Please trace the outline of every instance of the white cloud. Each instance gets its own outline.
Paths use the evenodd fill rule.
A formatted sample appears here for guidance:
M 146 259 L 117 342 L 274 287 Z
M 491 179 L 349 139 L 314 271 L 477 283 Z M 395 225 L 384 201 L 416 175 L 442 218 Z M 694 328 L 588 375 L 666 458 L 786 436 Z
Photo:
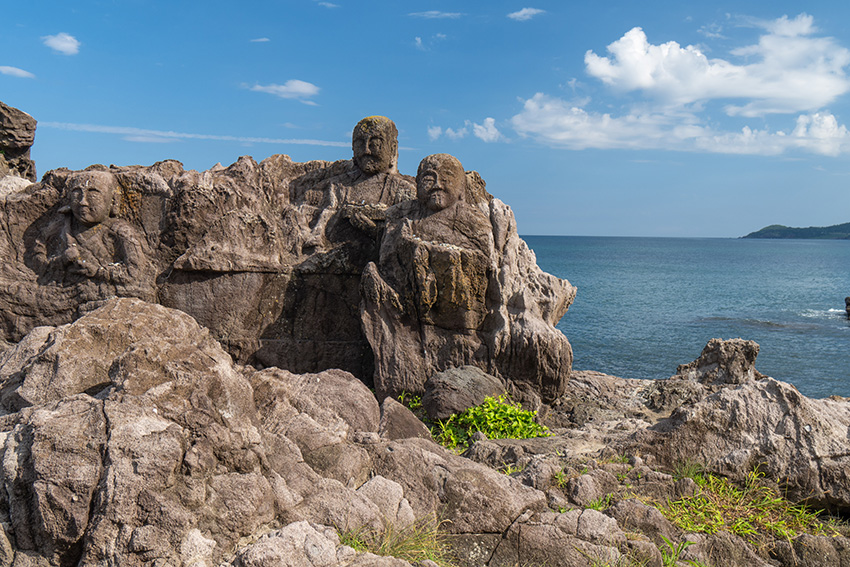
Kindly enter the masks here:
M 732 56 L 749 59 L 752 63 L 738 64 L 722 59 L 709 59 L 699 48 L 689 45 L 683 48 L 675 40 L 659 45 L 650 44 L 641 27 L 634 28 L 607 47 L 610 57 L 602 57 L 589 50 L 585 56 L 587 72 L 618 91 L 641 91 L 658 103 L 681 106 L 713 100 L 748 100 L 743 104 L 730 104 L 725 107 L 726 114 L 753 117 L 776 113 L 795 113 L 820 109 L 850 90 L 850 81 L 844 71 L 850 62 L 850 50 L 840 46 L 831 38 L 808 37 L 815 31 L 812 18 L 803 14 L 792 20 L 785 17 L 762 25 L 767 31 L 756 44 L 734 50 Z
M 446 128 L 444 132 L 446 136 L 453 140 L 458 140 L 463 138 L 469 133 L 466 127 L 463 128 L 459 129 Z
M 55 35 L 42 36 L 43 44 L 56 51 L 66 55 L 74 55 L 78 53 L 81 44 L 76 38 L 66 33 L 62 32 Z
M 715 22 L 710 24 L 704 25 L 699 28 L 698 32 L 708 38 L 713 39 L 725 39 L 725 37 L 722 33 L 723 27 Z
M 318 4 L 321 6 L 331 9 L 341 7 L 337 4 L 336 4 L 328 2 L 319 2 Z
M 451 128 L 443 128 L 439 126 L 430 126 L 427 130 L 430 141 L 435 141 L 444 135 L 448 138 L 456 141 L 465 138 L 469 133 L 471 129 L 474 136 L 486 142 L 493 142 L 498 141 L 504 138 L 500 131 L 495 127 L 495 118 L 489 117 L 484 119 L 483 124 L 478 124 L 468 120 L 464 121 L 464 127 L 455 129 Z
M 121 127 L 85 124 L 53 122 L 40 122 L 38 127 L 51 128 L 72 131 L 118 135 L 129 141 L 144 142 L 174 142 L 184 140 L 197 140 L 235 142 L 250 144 L 256 143 L 281 145 L 286 144 L 324 146 L 346 148 L 350 148 L 350 141 L 341 142 L 311 139 L 290 139 L 200 134 L 155 130 L 132 127 Z
M 259 38 L 251 39 L 250 42 L 259 43 L 271 42 L 270 41 L 270 39 L 266 37 L 261 37 Z
M 459 18 L 464 14 L 455 12 L 445 12 L 434 10 L 429 11 L 409 13 L 408 16 L 418 17 L 428 19 L 455 19 Z
M 318 94 L 321 88 L 309 82 L 293 79 L 287 81 L 282 85 L 277 84 L 263 85 L 255 85 L 249 88 L 253 91 L 263 92 L 287 99 L 295 99 L 305 104 L 311 105 L 315 105 L 316 103 L 307 99 Z
M 426 49 L 421 38 L 422 37 L 416 36 L 414 40 L 414 44 L 416 48 L 420 50 L 425 51 Z
M 494 118 L 488 116 L 482 125 L 472 123 L 473 134 L 477 137 L 485 142 L 495 142 L 501 139 L 502 135 L 496 127 Z
M 527 7 L 515 12 L 507 14 L 507 17 L 517 21 L 526 21 L 537 15 L 545 13 L 547 11 L 540 9 Z
M 35 78 L 35 75 L 29 72 L 22 69 L 16 67 L 6 66 L 0 66 L 0 74 L 22 78 Z
M 512 126 L 522 137 L 530 137 L 549 146 L 575 150 L 592 148 L 604 149 L 668 150 L 735 154 L 778 155 L 795 150 L 830 156 L 850 153 L 850 132 L 830 113 L 801 114 L 797 117 L 792 130 L 772 132 L 766 129 L 754 129 L 745 125 L 739 132 L 717 131 L 703 125 L 696 114 L 685 112 L 678 113 L 655 111 L 639 112 L 635 111 L 621 116 L 591 112 L 561 99 L 539 93 L 524 102 L 523 110 L 512 118 Z

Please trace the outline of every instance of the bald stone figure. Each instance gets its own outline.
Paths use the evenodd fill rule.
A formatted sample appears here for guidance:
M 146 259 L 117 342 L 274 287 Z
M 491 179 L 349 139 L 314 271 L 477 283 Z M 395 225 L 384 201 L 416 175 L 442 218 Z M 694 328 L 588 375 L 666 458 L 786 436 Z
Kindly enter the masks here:
M 60 209 L 61 216 L 48 226 L 43 235 L 36 243 L 35 254 L 43 276 L 59 281 L 72 281 L 84 278 L 125 287 L 142 287 L 149 274 L 145 243 L 138 231 L 127 222 L 113 216 L 117 209 L 117 182 L 112 172 L 100 170 L 91 170 L 71 174 L 65 182 L 68 204 Z
M 421 161 L 416 178 L 417 198 L 388 210 L 386 232 L 382 240 L 379 263 L 367 266 L 361 281 L 364 303 L 362 321 L 367 337 L 376 352 L 387 349 L 388 344 L 406 346 L 393 349 L 393 357 L 376 357 L 375 384 L 379 394 L 398 394 L 402 389 L 417 393 L 434 370 L 480 362 L 487 367 L 487 354 L 479 335 L 488 314 L 487 291 L 490 283 L 494 253 L 492 230 L 488 218 L 477 205 L 466 201 L 469 194 L 467 176 L 459 160 L 447 154 L 434 154 Z

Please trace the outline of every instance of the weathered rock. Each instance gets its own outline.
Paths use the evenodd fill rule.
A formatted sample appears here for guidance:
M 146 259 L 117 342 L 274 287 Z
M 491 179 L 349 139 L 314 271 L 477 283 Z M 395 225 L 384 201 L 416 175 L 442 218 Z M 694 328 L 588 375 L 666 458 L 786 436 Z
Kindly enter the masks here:
M 418 438 L 431 439 L 431 433 L 427 426 L 417 418 L 415 414 L 406 407 L 391 397 L 386 397 L 381 405 L 381 417 L 379 431 L 381 437 L 387 440 L 393 440 L 417 437 Z
M 450 368 L 443 371 L 434 373 L 424 384 L 425 392 L 422 398 L 422 404 L 429 417 L 434 420 L 444 420 L 471 407 L 481 404 L 487 396 L 496 397 L 505 392 L 505 386 L 500 380 L 474 366 L 464 366 L 459 368 Z
M 371 456 L 376 473 L 391 479 L 401 485 L 416 517 L 439 513 L 450 533 L 501 533 L 526 510 L 539 510 L 545 508 L 545 496 L 540 492 L 532 489 L 507 476 L 446 451 L 431 441 L 420 439 L 406 439 L 365 446 Z
M 353 159 L 333 163 L 322 161 L 294 163 L 286 156 L 273 156 L 259 163 L 246 156 L 226 168 L 218 165 L 205 172 L 185 171 L 179 162 L 163 161 L 148 167 L 90 167 L 84 171 L 54 170 L 31 187 L 4 181 L 0 215 L 8 229 L 0 237 L 0 253 L 11 260 L 0 267 L 0 325 L 5 340 L 17 341 L 36 326 L 66 324 L 89 309 L 88 304 L 116 296 L 140 298 L 183 310 L 208 329 L 239 362 L 285 368 L 299 374 L 341 368 L 370 384 L 376 376 L 381 400 L 391 390 L 382 386 L 387 367 L 415 360 L 377 338 L 373 315 L 362 328 L 360 282 L 368 264 L 380 261 L 379 249 L 388 216 L 399 221 L 405 216 L 389 209 L 408 210 L 416 201 L 412 179 L 397 171 L 397 129 L 387 117 L 370 117 L 359 122 L 352 135 Z M 420 298 L 429 306 L 422 313 L 442 364 L 418 364 L 426 374 L 412 376 L 416 394 L 433 371 L 469 362 L 507 379 L 528 384 L 533 398 L 540 389 L 548 401 L 563 391 L 572 358 L 568 341 L 553 327 L 570 303 L 575 290 L 568 283 L 540 272 L 532 254 L 517 236 L 511 210 L 489 196 L 479 175 L 460 171 L 469 205 L 456 223 L 443 214 L 419 223 L 427 239 L 416 254 L 429 286 Z M 470 246 L 452 249 L 454 241 Z
M 406 392 L 423 393 L 425 382 L 434 372 L 470 364 L 503 379 L 529 383 L 548 402 L 564 392 L 571 368 L 572 352 L 568 341 L 554 327 L 574 298 L 575 290 L 568 282 L 543 273 L 536 265 L 534 255 L 517 236 L 512 211 L 495 198 L 487 202 L 475 201 L 460 163 L 451 156 L 439 154 L 423 159 L 417 177 L 418 199 L 391 208 L 387 213 L 387 229 L 381 244 L 380 261 L 366 265 L 361 283 L 363 327 L 375 356 L 375 386 L 379 398 Z M 381 355 L 393 351 L 393 357 Z
M 850 427 L 850 403 L 844 400 L 831 399 L 815 400 L 804 397 L 793 386 L 768 378 L 726 388 L 699 401 L 681 407 L 671 417 L 644 431 L 636 433 L 631 441 L 623 442 L 629 449 L 654 454 L 658 462 L 670 467 L 688 459 L 705 464 L 708 469 L 739 480 L 756 468 L 769 478 L 781 480 L 790 498 L 803 500 L 835 510 L 847 510 L 850 506 L 850 458 L 847 451 L 847 432 Z
M 556 567 L 583 567 L 595 561 L 617 564 L 622 555 L 618 548 L 626 549 L 626 536 L 617 526 L 616 521 L 595 510 L 572 510 L 564 514 L 544 513 L 514 523 L 509 529 L 504 540 L 495 551 L 490 564 L 505 567 L 512 565 L 538 564 Z
M 24 112 L 0 102 L 0 168 L 6 171 L 0 171 L 0 176 L 7 174 L 15 175 L 33 182 L 37 180 L 34 162 L 30 158 L 30 149 L 34 142 L 37 120 Z
M 680 365 L 677 369 L 677 375 L 689 380 L 694 380 L 702 384 L 710 385 L 739 384 L 749 381 L 764 378 L 764 376 L 756 370 L 754 365 L 759 351 L 759 345 L 753 341 L 738 339 L 725 340 L 715 338 L 709 341 L 698 359 L 688 364 Z

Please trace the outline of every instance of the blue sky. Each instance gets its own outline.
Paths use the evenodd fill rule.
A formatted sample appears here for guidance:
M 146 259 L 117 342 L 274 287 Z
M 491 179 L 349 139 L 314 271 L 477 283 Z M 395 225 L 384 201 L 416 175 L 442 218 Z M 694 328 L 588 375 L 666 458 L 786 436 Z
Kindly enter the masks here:
M 35 1 L 6 3 L 0 27 L 0 100 L 33 115 L 39 122 L 33 154 L 40 175 L 58 166 L 79 169 L 91 164 L 146 165 L 171 157 L 198 171 L 251 154 L 257 161 L 281 152 L 297 160 L 350 158 L 350 131 L 360 118 L 377 113 L 391 117 L 400 128 L 400 170 L 411 175 L 424 155 L 449 152 L 483 176 L 491 192 L 513 207 L 522 234 L 736 237 L 770 224 L 822 226 L 850 221 L 850 4 L 831 1 L 783 2 L 488 1 L 470 2 L 312 0 L 236 2 L 207 1 Z

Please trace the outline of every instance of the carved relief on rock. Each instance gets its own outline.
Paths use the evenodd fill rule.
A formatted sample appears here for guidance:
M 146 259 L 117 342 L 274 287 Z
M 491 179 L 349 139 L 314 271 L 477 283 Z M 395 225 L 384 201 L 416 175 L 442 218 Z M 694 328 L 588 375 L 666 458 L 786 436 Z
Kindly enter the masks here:
M 554 327 L 571 302 L 576 290 L 567 282 L 541 272 L 532 255 L 516 234 L 512 213 L 496 199 L 483 200 L 487 194 L 477 174 L 465 172 L 458 159 L 446 154 L 436 154 L 422 159 L 417 176 L 417 199 L 402 203 L 388 210 L 386 231 L 382 241 L 379 261 L 366 266 L 361 281 L 361 315 L 364 331 L 375 354 L 375 387 L 379 398 L 404 392 L 422 392 L 425 382 L 434 372 L 470 364 L 507 380 L 527 383 L 549 401 L 564 392 L 573 356 L 567 340 Z M 507 306 L 519 296 L 525 305 Z M 523 282 L 511 283 L 505 280 L 521 275 Z M 547 358 L 542 351 L 549 346 L 556 347 Z
M 151 298 L 153 294 L 153 277 L 145 240 L 134 226 L 117 216 L 121 205 L 119 186 L 114 175 L 104 168 L 72 173 L 65 180 L 66 204 L 58 209 L 57 215 L 35 242 L 33 255 L 35 268 L 42 283 L 55 282 L 65 284 L 74 284 L 86 279 L 107 284 L 143 298 Z

